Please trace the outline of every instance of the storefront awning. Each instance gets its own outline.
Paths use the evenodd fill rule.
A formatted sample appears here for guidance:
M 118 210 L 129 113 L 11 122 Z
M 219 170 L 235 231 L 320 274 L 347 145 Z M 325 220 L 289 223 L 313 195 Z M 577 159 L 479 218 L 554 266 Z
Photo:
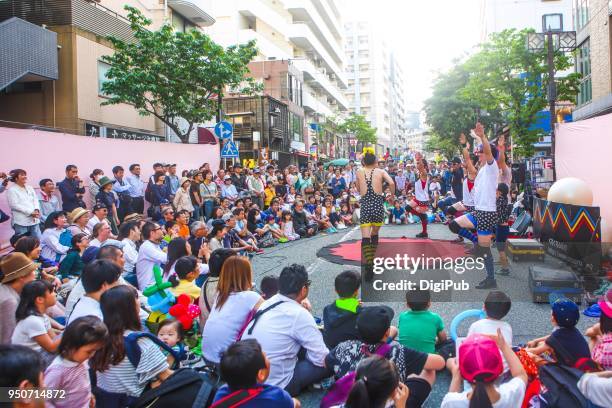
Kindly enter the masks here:
M 217 144 L 217 140 L 213 134 L 209 129 L 202 127 L 198 127 L 198 144 L 210 144 L 214 145 Z

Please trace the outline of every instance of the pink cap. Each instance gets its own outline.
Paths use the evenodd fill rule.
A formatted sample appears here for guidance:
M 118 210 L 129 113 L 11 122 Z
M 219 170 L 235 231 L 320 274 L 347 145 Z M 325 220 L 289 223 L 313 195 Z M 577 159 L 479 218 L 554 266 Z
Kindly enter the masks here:
M 607 317 L 612 318 L 612 289 L 609 289 L 606 294 L 598 303 L 603 314 L 604 313 Z
M 474 383 L 477 378 L 485 382 L 492 382 L 502 373 L 503 367 L 502 356 L 495 342 L 489 337 L 479 334 L 473 334 L 464 340 L 459 347 L 459 367 L 462 377 L 469 382 Z

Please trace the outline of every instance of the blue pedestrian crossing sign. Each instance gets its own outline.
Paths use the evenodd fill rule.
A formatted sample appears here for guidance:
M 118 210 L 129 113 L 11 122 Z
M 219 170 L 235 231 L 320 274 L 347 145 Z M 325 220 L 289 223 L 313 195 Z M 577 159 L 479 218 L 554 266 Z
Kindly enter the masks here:
M 216 124 L 214 130 L 215 135 L 220 139 L 231 139 L 233 135 L 233 128 L 231 124 L 229 122 L 225 121 L 221 121 Z
M 239 158 L 239 152 L 237 147 L 233 140 L 228 140 L 224 145 L 221 151 L 221 158 Z

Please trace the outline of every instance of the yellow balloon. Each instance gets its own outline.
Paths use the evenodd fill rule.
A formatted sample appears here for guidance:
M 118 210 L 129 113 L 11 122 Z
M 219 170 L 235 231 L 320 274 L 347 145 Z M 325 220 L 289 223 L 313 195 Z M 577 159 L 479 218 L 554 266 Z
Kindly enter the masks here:
M 593 192 L 587 183 L 580 179 L 573 177 L 567 177 L 556 181 L 549 190 L 547 200 L 554 202 L 575 205 L 588 206 L 592 206 L 593 202 Z

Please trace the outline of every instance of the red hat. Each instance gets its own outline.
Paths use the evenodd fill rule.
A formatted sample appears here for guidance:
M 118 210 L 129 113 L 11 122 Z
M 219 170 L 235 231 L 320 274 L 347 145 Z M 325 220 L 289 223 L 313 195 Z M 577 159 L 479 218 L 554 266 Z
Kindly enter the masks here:
M 609 289 L 606 294 L 598 303 L 600 307 L 602 313 L 604 313 L 607 317 L 612 318 L 612 289 Z
M 479 334 L 473 334 L 464 340 L 459 347 L 459 367 L 462 377 L 469 382 L 473 383 L 478 379 L 487 382 L 492 382 L 503 372 L 503 363 L 501 354 L 495 342 L 489 337 Z

